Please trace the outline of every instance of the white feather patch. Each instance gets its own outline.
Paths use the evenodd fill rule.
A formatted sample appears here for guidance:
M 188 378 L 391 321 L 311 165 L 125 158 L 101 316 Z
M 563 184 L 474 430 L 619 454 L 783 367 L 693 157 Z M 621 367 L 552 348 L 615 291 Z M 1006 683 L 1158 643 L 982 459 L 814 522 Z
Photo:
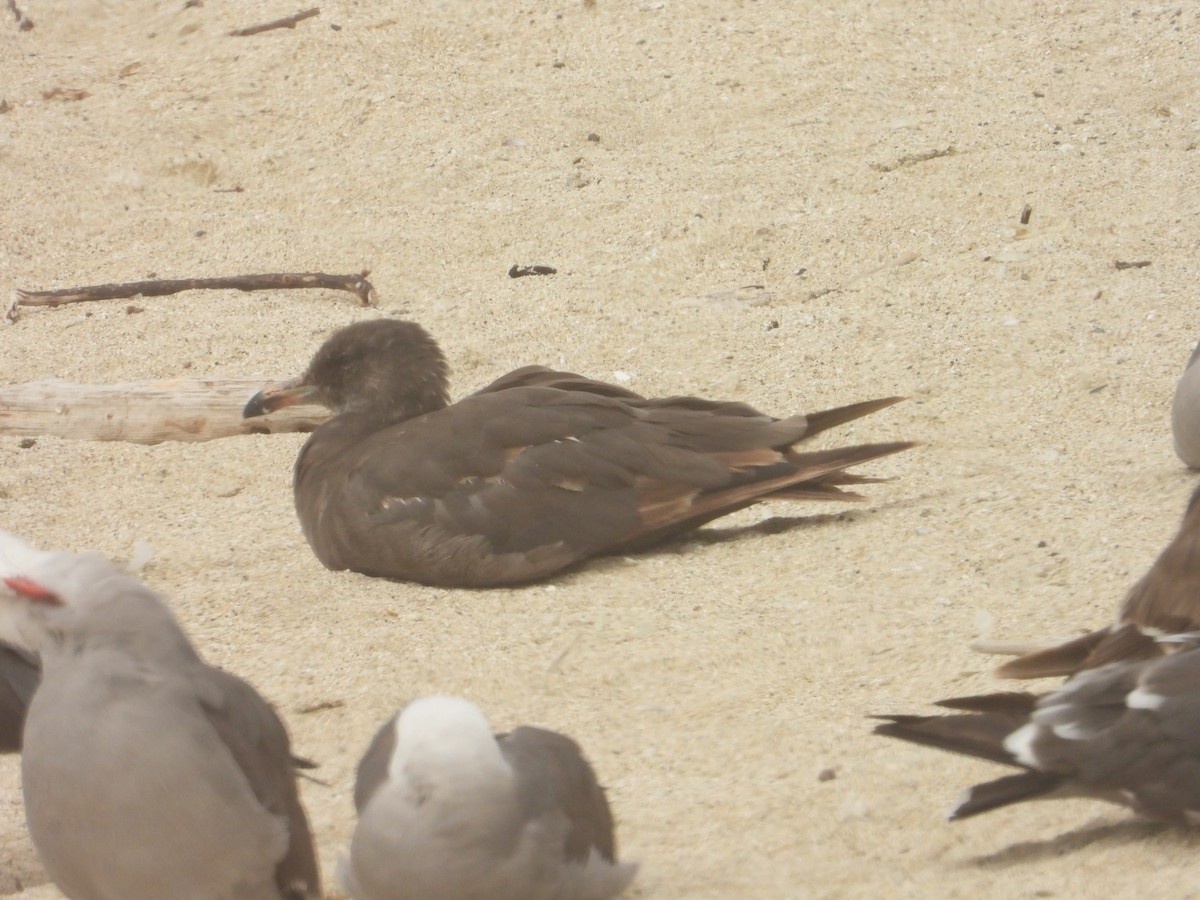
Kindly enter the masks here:
M 1032 768 L 1037 768 L 1040 762 L 1033 750 L 1033 743 L 1039 734 L 1041 728 L 1032 722 L 1019 728 L 1008 735 L 1003 742 L 1003 746 L 1014 758 L 1018 762 Z
M 1095 736 L 1095 731 L 1087 729 L 1075 722 L 1067 722 L 1052 726 L 1052 731 L 1055 736 L 1065 740 L 1086 740 Z
M 1135 709 L 1158 710 L 1165 704 L 1166 697 L 1141 688 L 1137 688 L 1129 693 L 1125 699 L 1126 708 Z
M 1192 643 L 1200 640 L 1200 631 L 1191 631 L 1182 633 L 1164 634 L 1160 633 L 1154 634 L 1157 643 L 1163 644 L 1184 643 Z M 1146 628 L 1142 628 L 1143 632 L 1153 633 L 1157 630 Z

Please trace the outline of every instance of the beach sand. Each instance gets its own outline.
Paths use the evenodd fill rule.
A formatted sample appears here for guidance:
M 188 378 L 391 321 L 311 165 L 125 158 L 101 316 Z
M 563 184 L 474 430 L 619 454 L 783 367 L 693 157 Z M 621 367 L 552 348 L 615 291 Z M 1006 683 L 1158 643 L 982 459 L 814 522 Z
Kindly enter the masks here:
M 411 697 L 461 693 L 482 705 L 498 729 L 533 722 L 577 737 L 609 790 L 623 855 L 643 863 L 633 898 L 1176 896 L 1193 890 L 1200 838 L 1092 801 L 1024 805 L 951 826 L 943 817 L 962 787 L 1004 770 L 871 736 L 870 713 L 927 711 L 929 700 L 1001 687 L 971 640 L 1064 638 L 1103 624 L 1172 535 L 1196 480 L 1174 456 L 1169 428 L 1170 394 L 1197 337 L 1196 285 L 1200 278 L 1200 12 L 1156 3 L 1035 4 L 712 2 L 324 2 L 319 17 L 249 38 L 227 32 L 301 11 L 302 3 L 18 0 L 37 26 L 23 33 L 0 11 L 0 290 L 281 271 L 371 272 L 379 307 L 331 291 L 205 292 L 34 309 L 0 331 L 0 385 L 52 378 L 104 383 L 181 376 L 291 376 L 338 325 L 379 315 L 417 319 L 442 342 L 459 397 L 518 365 L 543 362 L 647 392 L 741 399 L 777 416 L 899 393 L 910 400 L 838 431 L 836 442 L 917 439 L 923 446 L 863 468 L 894 481 L 867 487 L 865 504 L 762 504 L 649 555 L 601 560 L 540 586 L 484 591 L 434 589 L 323 570 L 303 540 L 291 503 L 291 469 L 303 435 L 261 435 L 150 446 L 0 435 L 0 525 L 45 548 L 91 549 L 128 560 L 136 540 L 154 547 L 144 579 L 166 594 L 204 657 L 245 677 L 280 708 L 299 752 L 322 765 L 304 791 L 332 897 L 334 863 L 353 830 L 353 769 L 379 721 Z M 23 825 L 18 759 L 0 760 L 0 893 L 55 897 Z M 509 279 L 512 264 L 556 266 L 555 276 Z

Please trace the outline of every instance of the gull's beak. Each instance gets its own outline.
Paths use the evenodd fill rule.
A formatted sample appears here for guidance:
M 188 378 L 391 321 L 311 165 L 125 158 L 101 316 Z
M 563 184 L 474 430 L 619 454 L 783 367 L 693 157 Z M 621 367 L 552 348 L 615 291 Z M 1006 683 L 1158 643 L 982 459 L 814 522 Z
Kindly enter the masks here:
M 304 382 L 301 376 L 290 380 L 270 385 L 257 393 L 249 400 L 243 410 L 243 419 L 264 415 L 286 407 L 312 401 L 316 391 L 315 387 Z

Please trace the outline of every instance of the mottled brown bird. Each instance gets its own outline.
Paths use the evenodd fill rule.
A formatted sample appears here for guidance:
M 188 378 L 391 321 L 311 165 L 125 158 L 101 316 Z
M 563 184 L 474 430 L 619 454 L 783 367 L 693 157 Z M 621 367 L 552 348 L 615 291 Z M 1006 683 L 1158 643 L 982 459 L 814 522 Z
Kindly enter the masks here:
M 1141 579 L 1133 585 L 1126 597 L 1115 623 L 1058 646 L 1022 655 L 998 667 L 997 674 L 1003 677 L 1023 678 L 1068 676 L 1078 671 L 1118 661 L 1153 659 L 1200 642 L 1187 640 L 1157 641 L 1159 635 L 1177 635 L 1200 631 L 1200 487 L 1192 495 L 1177 534 Z
M 803 452 L 796 445 L 818 433 L 894 404 L 898 397 L 776 420 L 744 404 L 684 397 L 646 399 L 628 389 L 537 366 L 520 368 L 456 403 L 448 404 L 448 367 L 435 341 L 416 323 L 377 319 L 346 326 L 324 342 L 302 377 L 261 391 L 245 407 L 247 418 L 307 399 L 327 405 L 336 415 L 315 430 L 301 450 L 294 472 L 295 502 L 304 533 L 319 560 L 329 568 L 448 586 L 493 586 L 537 580 L 595 555 L 638 551 L 761 500 L 863 499 L 840 488 L 875 480 L 845 472 L 848 467 L 909 448 L 913 442 L 894 442 Z
M 968 711 L 959 715 L 925 716 L 879 716 L 889 721 L 875 728 L 878 734 L 1016 767 L 1020 772 L 970 787 L 948 815 L 953 821 L 1022 801 L 1042 798 L 1091 797 L 1125 805 L 1148 817 L 1188 825 L 1200 824 L 1200 649 L 1191 648 L 1159 659 L 1111 664 L 1082 671 L 1057 690 L 1041 698 L 1020 692 L 943 700 L 939 705 Z

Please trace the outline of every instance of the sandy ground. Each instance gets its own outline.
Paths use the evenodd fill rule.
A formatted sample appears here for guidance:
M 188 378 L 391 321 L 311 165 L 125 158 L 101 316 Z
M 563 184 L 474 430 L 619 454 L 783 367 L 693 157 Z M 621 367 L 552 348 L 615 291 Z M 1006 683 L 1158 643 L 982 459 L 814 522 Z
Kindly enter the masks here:
M 871 737 L 867 713 L 924 710 L 927 700 L 995 686 L 971 639 L 1068 636 L 1102 623 L 1172 534 L 1195 480 L 1173 456 L 1168 424 L 1171 390 L 1194 342 L 1200 232 L 1200 12 L 1143 2 L 1021 4 L 720 2 L 330 2 L 297 29 L 241 39 L 226 32 L 299 11 L 298 2 L 23 1 L 37 28 L 24 34 L 0 17 L 0 290 L 278 270 L 372 271 L 379 309 L 328 292 L 212 293 L 101 303 L 33 311 L 0 332 L 0 384 L 54 377 L 99 383 L 186 374 L 291 375 L 335 326 L 378 315 L 416 318 L 443 342 L 461 395 L 517 365 L 542 361 L 606 379 L 625 372 L 636 390 L 744 399 L 779 415 L 901 392 L 912 400 L 842 431 L 846 440 L 922 439 L 924 447 L 870 467 L 897 480 L 870 488 L 865 506 L 763 506 L 653 555 L 600 562 L 545 586 L 478 592 L 429 589 L 323 570 L 305 545 L 292 510 L 290 475 L 298 434 L 146 446 L 0 437 L 0 524 L 43 546 L 130 556 L 135 539 L 154 545 L 146 580 L 166 593 L 206 658 L 246 676 L 284 712 L 298 751 L 319 760 L 330 787 L 303 787 L 333 897 L 332 865 L 352 831 L 352 769 L 377 723 L 405 699 L 432 692 L 464 693 L 486 707 L 498 728 L 531 721 L 576 735 L 609 788 L 625 856 L 644 861 L 635 896 L 658 898 L 920 896 L 1166 896 L 1194 890 L 1198 838 L 1090 801 L 1031 805 L 951 826 L 941 817 L 961 787 L 1000 770 Z M 23 827 L 17 760 L 0 761 L 0 891 L 55 897 Z M 556 265 L 555 277 L 508 279 L 512 263 Z M 44 96 L 56 88 L 86 90 L 81 100 Z

